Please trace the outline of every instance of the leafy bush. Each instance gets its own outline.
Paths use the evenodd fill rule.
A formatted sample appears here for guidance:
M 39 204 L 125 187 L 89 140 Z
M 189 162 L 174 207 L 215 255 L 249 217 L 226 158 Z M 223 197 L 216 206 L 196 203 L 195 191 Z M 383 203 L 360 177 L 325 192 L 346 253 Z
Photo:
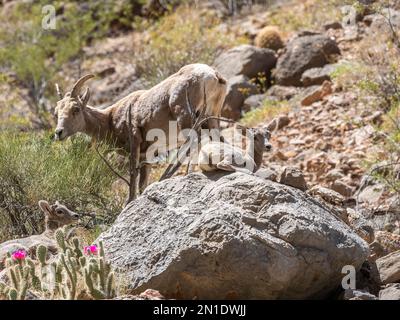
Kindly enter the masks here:
M 225 34 L 216 28 L 220 21 L 216 16 L 210 13 L 201 13 L 185 5 L 179 8 L 173 13 L 164 17 L 149 30 L 148 43 L 144 43 L 142 47 L 138 48 L 137 57 L 138 70 L 144 79 L 147 80 L 149 86 L 153 85 L 160 82 L 172 74 L 176 72 L 185 65 L 192 63 L 199 63 L 212 64 L 217 54 L 221 52 L 222 50 L 243 42 L 244 40 L 234 38 Z
M 0 64 L 2 71 L 7 71 L 8 76 L 1 77 L 0 81 L 16 84 L 22 89 L 21 96 L 33 115 L 33 121 L 36 126 L 43 128 L 51 128 L 52 120 L 49 112 L 50 102 L 47 97 L 56 98 L 54 87 L 49 85 L 50 82 L 63 82 L 61 78 L 57 78 L 57 74 L 66 63 L 75 59 L 76 73 L 80 74 L 80 64 L 84 58 L 82 48 L 88 43 L 113 31 L 113 25 L 118 24 L 124 26 L 132 25 L 131 17 L 133 8 L 139 1 L 122 1 L 118 6 L 112 1 L 103 2 L 92 0 L 83 3 L 76 1 L 51 1 L 57 13 L 56 20 L 56 29 L 43 29 L 42 22 L 44 15 L 42 11 L 43 6 L 48 5 L 48 1 L 39 0 L 32 3 L 22 1 L 13 6 L 8 10 L 1 11 L 4 16 L 0 16 L 0 58 Z
M 38 209 L 37 204 L 39 200 L 44 199 L 53 202 L 57 200 L 78 212 L 86 213 L 94 211 L 105 224 L 112 221 L 123 205 L 124 196 L 118 196 L 112 192 L 112 184 L 115 178 L 85 138 L 79 136 L 63 143 L 54 143 L 43 134 L 0 132 L 0 242 L 9 238 L 17 236 L 23 236 L 43 231 L 43 218 Z M 106 146 L 100 146 L 100 151 L 105 152 Z M 115 165 L 115 160 L 110 159 L 111 163 Z

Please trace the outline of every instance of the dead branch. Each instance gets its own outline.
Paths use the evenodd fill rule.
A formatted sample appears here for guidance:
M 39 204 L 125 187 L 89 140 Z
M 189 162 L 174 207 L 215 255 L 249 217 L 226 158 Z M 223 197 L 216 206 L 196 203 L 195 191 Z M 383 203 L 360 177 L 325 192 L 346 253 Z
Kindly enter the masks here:
M 98 148 L 98 146 L 96 143 L 95 149 L 99 156 L 107 166 L 110 170 L 113 173 L 119 178 L 122 180 L 129 186 L 129 181 L 116 171 L 108 161 L 101 153 Z

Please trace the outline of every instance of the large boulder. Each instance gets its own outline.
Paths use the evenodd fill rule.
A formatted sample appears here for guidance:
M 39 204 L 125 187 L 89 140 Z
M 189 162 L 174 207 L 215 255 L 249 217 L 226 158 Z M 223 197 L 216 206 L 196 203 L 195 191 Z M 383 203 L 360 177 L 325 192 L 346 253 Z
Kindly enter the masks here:
M 132 293 L 139 293 L 150 288 L 157 290 L 167 298 L 208 299 L 240 298 L 245 299 L 284 299 L 323 298 L 341 285 L 343 265 L 351 265 L 358 269 L 368 256 L 368 245 L 347 226 L 318 202 L 300 190 L 258 177 L 240 173 L 215 173 L 207 176 L 199 172 L 151 184 L 140 197 L 128 205 L 110 229 L 98 238 L 103 241 L 107 257 L 115 269 L 125 272 Z
M 257 93 L 257 86 L 253 83 L 251 83 L 248 77 L 241 75 L 229 79 L 228 82 L 226 95 L 222 110 L 222 116 L 228 118 L 235 120 L 239 120 L 242 114 L 242 107 L 244 106 L 244 102 L 246 98 Z
M 313 35 L 308 35 L 295 38 L 288 43 L 285 53 L 279 57 L 275 72 L 275 79 L 277 84 L 289 86 L 302 86 L 301 78 L 304 72 L 309 69 L 322 67 L 330 62 L 330 56 L 340 54 L 340 50 L 335 41 L 324 35 L 315 34 Z
M 243 75 L 251 79 L 257 77 L 261 72 L 268 76 L 270 75 L 272 69 L 275 67 L 277 59 L 274 51 L 249 45 L 242 45 L 231 49 L 223 53 L 217 57 L 214 63 L 214 67 L 227 79 L 240 75 Z

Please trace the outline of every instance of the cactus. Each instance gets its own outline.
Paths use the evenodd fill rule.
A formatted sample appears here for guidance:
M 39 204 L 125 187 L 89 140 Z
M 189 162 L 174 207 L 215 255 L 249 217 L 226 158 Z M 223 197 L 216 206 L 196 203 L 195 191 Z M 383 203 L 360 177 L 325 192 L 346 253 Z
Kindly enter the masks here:
M 115 290 L 113 289 L 114 281 L 114 275 L 112 271 L 109 263 L 105 259 L 104 248 L 102 242 L 99 243 L 100 247 L 99 256 L 97 259 L 90 259 L 89 264 L 85 269 L 84 273 L 85 277 L 85 282 L 88 289 L 93 298 L 98 299 L 107 299 L 112 298 L 115 294 Z
M 66 249 L 65 234 L 62 229 L 58 229 L 55 234 L 55 238 L 60 249 L 61 247 L 63 253 L 64 251 L 65 253 Z
M 9 284 L 0 283 L 0 296 L 14 300 L 21 300 L 25 298 L 28 291 L 33 290 L 43 298 L 58 299 L 76 299 L 90 296 L 94 299 L 103 299 L 115 297 L 114 280 L 114 275 L 109 264 L 105 258 L 103 243 L 99 243 L 99 250 L 94 246 L 95 251 L 86 252 L 90 256 L 85 256 L 85 253 L 78 238 L 68 240 L 63 229 L 58 229 L 55 234 L 56 241 L 60 252 L 56 260 L 48 263 L 47 258 L 48 248 L 40 244 L 36 250 L 36 261 L 29 258 L 16 261 L 12 259 L 10 254 L 7 255 L 6 262 L 6 267 L 10 280 Z M 49 287 L 46 286 L 49 275 L 53 275 L 53 286 Z
M 46 264 L 47 252 L 47 247 L 46 247 L 42 245 L 37 246 L 36 255 L 38 259 L 42 266 L 44 266 Z
M 284 47 L 284 44 L 280 34 L 278 28 L 273 26 L 267 26 L 258 33 L 255 39 L 255 44 L 257 47 L 264 48 L 272 49 L 272 50 L 276 51 Z

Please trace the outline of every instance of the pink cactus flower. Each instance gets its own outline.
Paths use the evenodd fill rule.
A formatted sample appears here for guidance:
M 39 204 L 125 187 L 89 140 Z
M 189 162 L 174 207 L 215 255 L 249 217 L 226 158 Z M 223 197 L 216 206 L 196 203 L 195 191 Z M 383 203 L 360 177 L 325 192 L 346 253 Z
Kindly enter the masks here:
M 27 252 L 25 250 L 21 249 L 20 250 L 14 251 L 11 256 L 14 260 L 18 260 L 21 261 L 25 259 L 27 255 Z
M 87 255 L 96 255 L 98 253 L 98 249 L 96 245 L 88 245 L 90 246 L 85 246 L 84 249 L 84 253 Z

